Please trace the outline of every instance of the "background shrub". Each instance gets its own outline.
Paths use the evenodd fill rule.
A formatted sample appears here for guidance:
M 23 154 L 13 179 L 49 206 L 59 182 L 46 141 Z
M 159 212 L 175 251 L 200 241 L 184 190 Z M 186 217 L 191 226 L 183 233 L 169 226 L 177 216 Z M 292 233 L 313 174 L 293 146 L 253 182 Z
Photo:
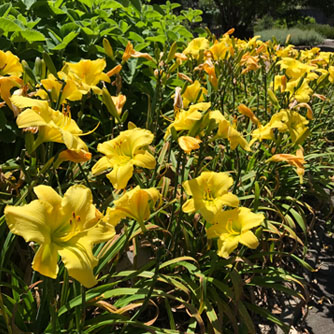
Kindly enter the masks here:
M 314 30 L 307 30 L 305 31 L 298 28 L 294 28 L 290 29 L 269 29 L 256 32 L 256 35 L 260 35 L 262 40 L 264 41 L 272 39 L 276 39 L 279 44 L 285 44 L 287 40 L 288 35 L 290 35 L 288 42 L 294 45 L 311 45 L 309 46 L 316 45 L 322 43 L 324 39 L 323 36 Z
M 322 24 L 312 23 L 314 24 L 298 25 L 298 29 L 299 28 L 303 30 L 313 30 L 317 32 L 323 36 L 323 37 L 331 39 L 334 39 L 334 27 L 331 26 L 327 24 Z

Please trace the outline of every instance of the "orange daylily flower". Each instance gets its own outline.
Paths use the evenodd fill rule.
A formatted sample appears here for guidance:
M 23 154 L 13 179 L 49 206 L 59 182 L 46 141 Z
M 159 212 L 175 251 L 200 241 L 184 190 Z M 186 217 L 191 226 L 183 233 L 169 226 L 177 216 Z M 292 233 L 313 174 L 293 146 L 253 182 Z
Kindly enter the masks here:
M 257 118 L 251 110 L 251 109 L 246 106 L 245 104 L 242 104 L 238 106 L 238 110 L 241 114 L 246 116 L 250 118 L 251 121 L 257 125 L 259 124 L 259 120 Z
M 126 48 L 122 57 L 122 62 L 124 62 L 128 61 L 131 57 L 136 58 L 144 58 L 146 59 L 154 62 L 154 59 L 147 53 L 142 53 L 135 50 L 131 42 L 129 40 Z
M 286 162 L 290 165 L 294 167 L 296 167 L 296 172 L 300 179 L 300 183 L 303 183 L 303 176 L 305 172 L 304 166 L 303 166 L 306 162 L 304 158 L 303 152 L 303 148 L 301 147 L 296 151 L 296 155 L 288 154 L 277 154 L 273 155 L 269 160 L 268 158 L 267 162 L 273 161 L 276 162 Z
M 108 77 L 109 76 L 110 77 L 117 74 L 121 71 L 122 67 L 122 66 L 123 65 L 119 64 L 106 73 Z

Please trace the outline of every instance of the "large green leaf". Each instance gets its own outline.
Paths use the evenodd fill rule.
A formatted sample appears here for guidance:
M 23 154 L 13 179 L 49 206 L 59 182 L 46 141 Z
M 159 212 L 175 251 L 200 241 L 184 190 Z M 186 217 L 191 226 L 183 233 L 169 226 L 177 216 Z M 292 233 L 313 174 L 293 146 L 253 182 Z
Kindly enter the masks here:
M 22 29 L 21 27 L 11 20 L 6 18 L 0 18 L 0 30 L 1 30 L 5 33 L 10 32 L 14 32 L 21 31 Z
M 61 50 L 65 49 L 68 44 L 78 35 L 78 32 L 71 31 L 66 37 L 62 40 L 63 41 L 51 50 Z
M 36 30 L 30 29 L 25 29 L 27 30 L 20 31 L 20 35 L 27 41 L 30 43 L 32 43 L 38 41 L 45 41 L 45 36 L 40 32 Z

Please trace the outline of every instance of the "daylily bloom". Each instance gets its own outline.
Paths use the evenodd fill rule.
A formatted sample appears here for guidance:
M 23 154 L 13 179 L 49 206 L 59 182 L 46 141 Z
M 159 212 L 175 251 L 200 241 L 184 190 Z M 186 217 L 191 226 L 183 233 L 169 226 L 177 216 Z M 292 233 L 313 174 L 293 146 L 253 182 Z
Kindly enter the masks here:
M 213 220 L 213 225 L 208 228 L 207 233 L 207 238 L 218 238 L 218 250 L 217 254 L 222 257 L 227 258 L 237 247 L 239 242 L 251 249 L 255 249 L 259 243 L 257 237 L 250 230 L 255 227 L 259 226 L 264 220 L 264 215 L 259 213 L 252 213 L 250 208 L 240 207 L 232 210 L 221 211 L 216 214 Z
M 74 81 L 77 85 L 79 89 L 82 94 L 87 94 L 91 89 L 96 94 L 100 94 L 102 93 L 101 89 L 96 86 L 100 81 L 110 82 L 109 76 L 105 73 L 103 71 L 106 66 L 106 62 L 104 59 L 88 60 L 84 59 L 77 63 L 72 63 L 66 62 L 61 72 L 61 78 L 67 82 L 68 78 Z
M 305 171 L 303 164 L 307 163 L 304 159 L 303 150 L 301 146 L 296 152 L 296 155 L 288 154 L 277 154 L 273 155 L 270 159 L 267 160 L 267 162 L 273 161 L 274 162 L 285 162 L 294 167 L 296 167 L 296 172 L 300 179 L 300 183 L 303 183 L 303 176 L 305 172 Z
M 251 151 L 250 146 L 247 141 L 243 138 L 242 134 L 233 127 L 230 123 L 230 122 L 225 119 L 223 115 L 220 115 L 224 118 L 223 119 L 218 121 L 218 129 L 217 133 L 215 137 L 217 138 L 221 138 L 228 139 L 232 151 L 233 150 L 239 145 L 246 151 Z
M 207 94 L 207 90 L 203 87 L 202 88 L 198 80 L 195 81 L 195 82 L 187 87 L 185 91 L 182 95 L 184 108 L 187 108 L 188 105 L 193 102 L 200 102 L 204 101 L 204 95 Z
M 193 39 L 188 45 L 186 49 L 183 52 L 184 55 L 190 55 L 194 58 L 196 59 L 199 57 L 200 51 L 204 50 L 203 51 L 208 49 L 209 47 L 209 42 L 206 38 L 202 37 L 198 37 L 198 38 Z
M 251 109 L 246 106 L 247 105 L 241 104 L 238 106 L 238 110 L 241 114 L 246 116 L 249 117 L 252 122 L 257 125 L 259 124 L 259 120 L 258 119 L 251 110 Z
M 310 122 L 296 111 L 286 109 L 282 109 L 279 113 L 274 114 L 269 122 L 264 126 L 260 125 L 257 129 L 252 132 L 252 139 L 250 143 L 251 145 L 257 140 L 269 139 L 272 140 L 274 139 L 274 134 L 273 130 L 276 129 L 280 132 L 290 132 L 291 142 L 295 143 L 302 139 L 307 135 L 308 128 L 306 125 Z
M 114 208 L 108 208 L 106 214 L 105 219 L 110 225 L 115 226 L 119 223 L 120 220 L 127 217 L 136 220 L 140 225 L 143 232 L 147 230 L 146 229 L 144 223 L 149 217 L 151 209 L 161 200 L 161 196 L 158 190 L 155 188 L 141 189 L 138 185 L 135 188 L 127 192 L 118 199 L 114 201 Z
M 297 60 L 290 57 L 285 57 L 278 61 L 276 65 L 280 65 L 280 69 L 286 71 L 286 75 L 290 78 L 295 80 L 299 79 L 306 73 L 308 81 L 309 80 L 314 80 L 318 78 L 318 74 L 314 72 L 317 68 L 316 66 L 308 65 L 310 64 L 305 64 Z
M 147 53 L 142 53 L 134 50 L 132 43 L 129 40 L 126 48 L 122 57 L 122 62 L 125 62 L 132 57 L 135 58 L 144 58 L 146 59 L 154 62 L 154 59 Z
M 182 136 L 178 138 L 178 143 L 182 150 L 187 153 L 190 154 L 192 150 L 199 149 L 200 147 L 200 145 L 198 145 L 202 142 L 200 139 L 189 136 Z
M 182 109 L 176 114 L 174 122 L 171 123 L 168 127 L 165 134 L 164 138 L 167 139 L 173 126 L 176 131 L 186 130 L 190 130 L 194 126 L 195 122 L 199 121 L 202 117 L 202 113 L 199 111 L 206 111 L 210 108 L 211 104 L 212 103 L 208 103 L 202 102 L 190 106 L 188 110 L 184 110 Z
M 216 213 L 222 209 L 224 205 L 233 207 L 237 207 L 239 204 L 239 198 L 227 190 L 233 185 L 233 179 L 227 173 L 221 172 L 218 173 L 210 171 L 202 172 L 200 176 L 194 179 L 185 181 L 183 187 L 187 195 L 192 197 L 183 204 L 182 209 L 185 213 L 192 213 L 196 211 L 200 212 L 206 220 L 210 221 Z
M 10 99 L 12 95 L 10 90 L 14 87 L 20 88 L 23 84 L 23 80 L 21 78 L 14 76 L 8 76 L 10 77 L 5 76 L 7 77 L 0 77 L 0 95 L 7 105 L 13 112 L 15 117 L 19 114 L 20 111 L 19 108 L 12 104 L 12 103 Z
M 79 137 L 83 135 L 82 131 L 71 117 L 59 111 L 54 110 L 50 108 L 47 101 L 43 101 L 20 96 L 13 96 L 11 100 L 14 105 L 20 108 L 27 108 L 19 114 L 16 121 L 19 128 L 23 128 L 38 127 L 38 136 L 35 144 L 36 148 L 40 143 L 52 141 L 50 142 L 64 143 L 68 149 L 78 151 L 83 150 L 88 152 L 88 149 L 86 145 Z
M 281 132 L 289 132 L 291 137 L 292 142 L 295 143 L 306 135 L 309 127 L 305 126 L 310 122 L 308 120 L 297 112 L 292 110 L 287 109 L 283 109 L 278 113 L 273 115 L 270 121 L 271 127 L 276 128 Z
M 152 143 L 154 137 L 152 133 L 148 130 L 135 127 L 126 131 L 122 131 L 118 137 L 98 145 L 97 150 L 105 155 L 105 156 L 99 159 L 92 169 L 92 174 L 98 174 L 112 167 L 112 171 L 107 174 L 107 177 L 116 189 L 121 189 L 125 188 L 131 176 L 132 178 L 134 166 L 137 166 L 150 169 L 154 169 L 156 164 L 155 158 L 147 151 L 145 147 Z
M 9 51 L 4 52 L 0 50 L 0 76 L 9 75 L 18 76 L 18 77 L 22 75 L 23 70 L 22 66 L 19 61 L 19 58 L 13 54 Z
M 78 151 L 70 150 L 65 150 L 59 153 L 57 161 L 59 162 L 59 164 L 64 161 L 70 161 L 78 163 L 90 161 L 92 154 L 83 150 Z
M 215 68 L 211 60 L 207 60 L 203 65 L 202 67 L 204 71 L 208 74 L 209 81 L 213 87 L 213 88 L 217 90 L 218 86 L 218 77 L 217 79 Z
M 299 102 L 308 102 L 310 99 L 310 97 L 313 92 L 313 90 L 309 87 L 307 79 L 304 79 L 301 85 L 300 85 L 299 81 L 301 80 L 297 79 L 295 80 L 289 81 L 287 84 L 286 91 L 288 91 L 290 96 L 290 100 L 293 99 L 297 100 Z M 297 88 L 299 85 L 301 86 L 297 89 Z
M 76 83 L 72 80 L 68 78 L 64 86 L 53 74 L 49 74 L 47 79 L 40 80 L 43 86 L 50 94 L 53 102 L 57 102 L 61 93 L 61 97 L 58 104 L 62 104 L 65 100 L 76 101 L 81 100 L 83 94 L 79 90 Z M 39 89 L 35 95 L 39 97 L 44 100 L 48 100 L 49 96 L 47 92 L 43 89 Z M 60 71 L 59 74 L 61 76 Z
M 61 198 L 50 186 L 40 185 L 33 189 L 38 199 L 21 207 L 9 206 L 5 207 L 5 215 L 8 226 L 12 233 L 22 236 L 26 242 L 36 242 L 40 246 L 36 253 L 31 267 L 46 277 L 56 278 L 58 271 L 58 255 L 60 255 L 69 275 L 77 280 L 86 287 L 93 287 L 97 282 L 92 270 L 99 261 L 92 253 L 93 245 L 109 239 L 115 235 L 114 226 L 101 221 L 102 215 L 94 206 L 92 200 L 92 195 L 89 189 L 80 185 L 71 186 Z
M 119 64 L 117 65 L 105 74 L 108 74 L 106 75 L 110 77 L 117 74 L 121 71 L 122 67 L 122 66 L 123 65 Z
M 124 95 L 120 94 L 116 96 L 111 96 L 112 99 L 117 111 L 118 115 L 121 115 L 123 107 L 126 101 L 126 96 Z
M 229 57 L 230 56 L 230 52 L 232 45 L 230 37 L 227 34 L 227 38 L 225 37 L 224 39 L 224 37 L 218 42 L 219 41 L 215 41 L 214 45 L 209 49 L 209 51 L 212 55 L 212 56 L 215 61 L 222 60 Z
M 258 63 L 259 59 L 259 57 L 257 56 L 251 56 L 248 51 L 247 53 L 242 56 L 240 63 L 242 65 L 245 67 L 242 71 L 241 74 L 247 73 L 251 71 L 255 71 L 261 67 Z

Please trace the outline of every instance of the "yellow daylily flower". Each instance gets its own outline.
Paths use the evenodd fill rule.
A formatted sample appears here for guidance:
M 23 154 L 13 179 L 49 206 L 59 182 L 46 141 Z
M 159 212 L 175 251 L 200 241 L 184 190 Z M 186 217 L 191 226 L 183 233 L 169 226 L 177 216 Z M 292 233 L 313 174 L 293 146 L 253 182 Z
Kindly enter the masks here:
M 294 167 L 296 167 L 296 172 L 300 179 L 300 183 L 303 183 L 303 176 L 305 172 L 304 166 L 302 165 L 306 163 L 306 162 L 304 158 L 302 146 L 296 151 L 296 155 L 288 154 L 277 154 L 273 155 L 270 159 L 267 160 L 267 162 L 273 161 L 274 162 L 286 162 L 290 165 Z
M 178 138 L 178 143 L 182 150 L 188 154 L 190 154 L 192 150 L 199 149 L 200 147 L 200 145 L 198 145 L 202 142 L 200 139 L 189 136 L 182 136 Z
M 217 133 L 215 137 L 217 138 L 221 138 L 228 139 L 232 151 L 233 150 L 239 145 L 246 151 L 251 151 L 250 146 L 247 141 L 243 138 L 242 134 L 233 127 L 230 123 L 230 122 L 225 119 L 223 115 L 220 115 L 224 118 L 220 120 L 219 119 L 218 124 L 219 124 Z
M 214 44 L 209 50 L 210 53 L 215 61 L 223 60 L 230 57 L 230 52 L 232 45 L 231 38 L 227 35 L 225 35 L 218 43 L 217 39 Z
M 233 207 L 237 207 L 239 204 L 239 198 L 227 190 L 233 185 L 233 179 L 227 173 L 221 172 L 218 173 L 210 171 L 205 172 L 202 172 L 200 176 L 194 179 L 185 181 L 182 185 L 187 195 L 192 197 L 183 204 L 182 209 L 185 213 L 191 213 L 198 211 L 202 214 L 205 219 L 209 221 L 222 209 L 224 205 Z
M 37 146 L 44 142 L 51 142 L 64 143 L 68 149 L 78 151 L 83 150 L 88 151 L 87 145 L 79 137 L 83 135 L 82 131 L 71 117 L 59 111 L 54 110 L 50 108 L 47 101 L 43 101 L 20 96 L 13 96 L 11 100 L 13 104 L 20 108 L 28 108 L 19 114 L 16 121 L 19 128 L 23 128 L 38 127 L 38 136 L 36 144 Z
M 200 102 L 204 101 L 204 95 L 208 94 L 207 93 L 207 91 L 203 86 L 202 88 L 198 80 L 195 81 L 195 82 L 187 87 L 185 91 L 182 95 L 184 108 L 187 108 L 190 103 L 195 102 Z
M 109 76 L 105 73 L 103 71 L 106 66 L 106 62 L 104 59 L 88 60 L 84 59 L 77 63 L 72 63 L 66 62 L 61 72 L 61 79 L 66 81 L 69 79 L 73 80 L 77 85 L 79 89 L 82 94 L 87 94 L 91 89 L 96 94 L 102 94 L 101 89 L 96 86 L 100 81 L 110 82 Z
M 228 258 L 233 251 L 233 250 L 237 248 L 239 242 L 251 249 L 255 249 L 259 243 L 257 237 L 250 230 L 255 227 L 259 226 L 264 220 L 264 215 L 259 213 L 252 213 L 250 208 L 240 207 L 232 210 L 222 211 L 218 212 L 213 221 L 213 225 L 208 228 L 207 233 L 207 238 L 218 238 L 218 250 L 217 254 L 222 257 Z
M 173 126 L 176 131 L 188 130 L 192 130 L 190 129 L 194 126 L 195 122 L 199 121 L 202 117 L 202 113 L 199 111 L 206 111 L 210 108 L 211 104 L 212 103 L 208 103 L 202 102 L 190 106 L 188 110 L 184 110 L 182 109 L 176 114 L 174 122 L 171 123 L 168 127 L 165 134 L 164 138 L 167 139 Z
M 108 208 L 106 214 L 106 220 L 110 225 L 114 225 L 118 224 L 120 220 L 127 217 L 136 220 L 140 225 L 143 232 L 147 230 L 146 229 L 144 223 L 149 217 L 151 213 L 151 209 L 161 200 L 161 195 L 156 188 L 141 189 L 138 185 L 135 188 L 127 192 L 118 199 L 114 201 L 114 208 Z
M 38 199 L 21 207 L 7 206 L 5 210 L 6 221 L 11 232 L 21 236 L 28 242 L 37 242 L 39 246 L 32 263 L 32 268 L 45 276 L 56 278 L 58 271 L 58 255 L 60 255 L 69 275 L 85 286 L 89 288 L 95 285 L 97 281 L 93 273 L 93 269 L 99 261 L 92 253 L 93 245 L 109 239 L 115 235 L 114 226 L 101 221 L 102 214 L 97 210 L 93 204 L 91 191 L 86 187 L 79 185 L 71 186 L 62 197 L 49 186 L 39 185 L 33 189 Z
M 16 88 L 22 87 L 24 81 L 20 78 L 15 76 L 10 76 L 8 77 L 0 77 L 0 94 L 1 98 L 5 101 L 7 105 L 13 112 L 15 117 L 19 114 L 20 111 L 19 108 L 12 104 L 11 100 L 10 99 L 12 95 L 10 90 L 14 87 L 18 87 Z
M 62 104 L 65 100 L 76 101 L 81 100 L 83 94 L 79 90 L 76 83 L 72 80 L 68 78 L 65 85 L 63 86 L 62 82 L 58 80 L 53 74 L 49 74 L 47 79 L 40 80 L 43 86 L 50 94 L 53 102 L 57 102 L 61 93 L 61 96 L 59 104 Z M 40 89 L 34 94 L 44 100 L 48 100 L 49 96 L 47 92 L 43 89 Z M 60 77 L 61 75 L 60 71 L 59 73 Z
M 4 52 L 0 50 L 0 76 L 9 75 L 20 77 L 23 71 L 22 65 L 21 65 L 18 57 L 13 54 L 9 51 Z
M 299 80 L 297 79 L 298 80 L 293 80 L 288 82 L 287 84 L 286 91 L 288 91 L 290 96 L 290 100 L 294 99 L 298 101 L 299 102 L 308 102 L 313 91 L 309 86 L 308 84 L 308 80 L 304 79 L 302 83 L 298 89 L 296 89 L 299 85 Z
M 289 132 L 292 142 L 295 143 L 300 139 L 307 133 L 308 129 L 306 125 L 310 122 L 306 118 L 295 111 L 287 109 L 282 109 L 278 114 L 273 115 L 270 121 L 271 128 L 277 128 L 281 132 Z
M 187 47 L 183 52 L 184 55 L 190 55 L 197 60 L 200 54 L 200 51 L 204 51 L 208 49 L 209 47 L 209 42 L 206 38 L 202 37 L 199 37 L 194 39 L 190 42 L 189 43 Z
M 280 69 L 286 71 L 286 75 L 291 79 L 295 80 L 300 79 L 306 72 L 306 78 L 309 80 L 314 80 L 318 78 L 318 74 L 314 71 L 318 68 L 317 67 L 312 65 L 306 64 L 296 59 L 294 59 L 290 57 L 283 57 L 279 62 L 278 60 L 277 65 L 280 65 Z
M 155 158 L 144 148 L 153 142 L 154 135 L 148 130 L 134 127 L 135 128 L 124 131 L 122 131 L 118 137 L 98 145 L 97 150 L 105 155 L 105 156 L 99 159 L 92 169 L 92 174 L 99 174 L 112 167 L 112 171 L 107 174 L 108 179 L 116 189 L 121 189 L 125 188 L 129 180 L 132 176 L 134 167 L 132 166 L 137 166 L 150 169 L 154 169 L 156 164 Z
M 290 132 L 291 141 L 294 143 L 298 142 L 301 139 L 307 134 L 308 128 L 306 125 L 310 122 L 296 111 L 286 109 L 282 109 L 279 113 L 274 114 L 269 122 L 264 126 L 260 125 L 257 129 L 252 132 L 252 139 L 250 143 L 251 144 L 258 140 L 261 141 L 264 139 L 274 140 L 274 134 L 273 130 L 276 129 L 280 132 Z
M 265 139 L 272 140 L 274 139 L 274 129 L 271 125 L 270 123 L 269 123 L 264 126 L 260 124 L 257 129 L 256 129 L 251 133 L 252 137 L 252 139 L 249 144 L 251 146 L 256 141 L 260 141 L 260 142 Z

